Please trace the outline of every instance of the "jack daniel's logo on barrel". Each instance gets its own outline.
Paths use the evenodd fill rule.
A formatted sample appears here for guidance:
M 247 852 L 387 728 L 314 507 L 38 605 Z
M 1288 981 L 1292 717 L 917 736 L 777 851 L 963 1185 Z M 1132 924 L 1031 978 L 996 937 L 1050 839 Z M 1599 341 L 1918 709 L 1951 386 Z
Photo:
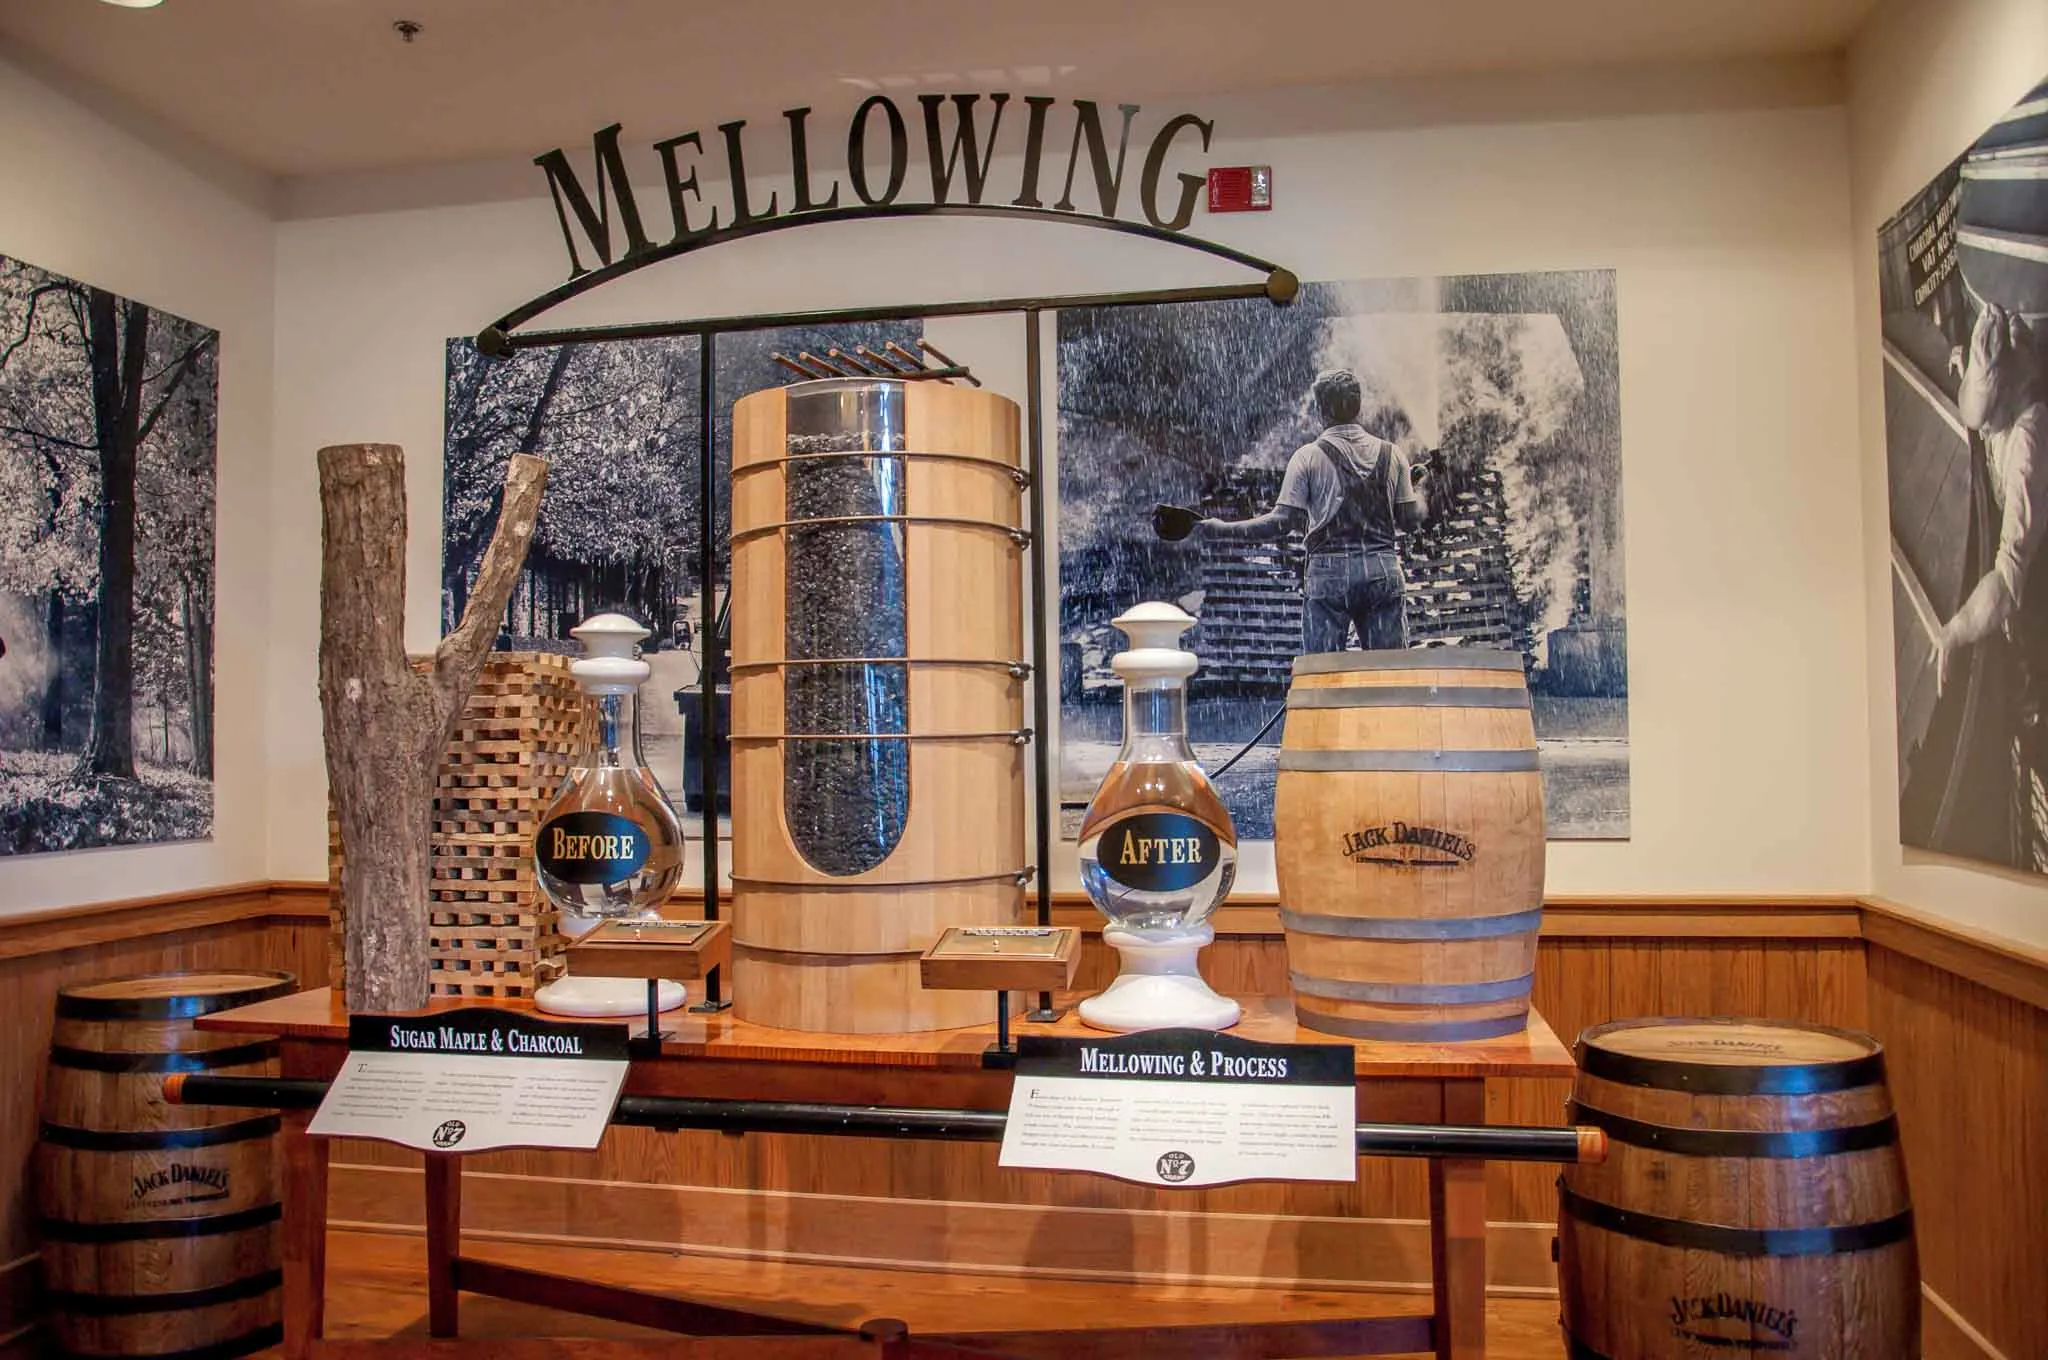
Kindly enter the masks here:
M 1753 1299 L 1723 1293 L 1671 1299 L 1673 1327 L 1677 1335 L 1712 1346 L 1754 1351 L 1790 1351 L 1797 1345 L 1796 1332 L 1798 1321 L 1796 1311 Z M 1758 1328 L 1775 1335 L 1768 1337 L 1755 1335 Z M 1714 1325 L 1730 1323 L 1733 1327 Z
M 1441 829 L 1396 822 L 1350 832 L 1344 836 L 1341 849 L 1345 857 L 1353 862 L 1401 867 L 1454 868 L 1470 861 L 1476 853 L 1476 846 L 1470 838 Z
M 181 1163 L 171 1164 L 132 1179 L 132 1199 L 141 1201 L 167 1189 L 189 1187 L 186 1193 L 172 1198 L 153 1201 L 162 1204 L 196 1203 L 226 1198 L 230 1191 L 230 1171 L 225 1167 L 200 1166 Z
M 1218 867 L 1219 843 L 1215 832 L 1200 820 L 1180 813 L 1140 813 L 1114 821 L 1103 833 L 1097 850 L 1098 862 L 1109 877 L 1133 889 L 1155 892 L 1185 889 L 1203 881 Z
M 564 814 L 545 823 L 538 834 L 535 853 L 541 868 L 558 880 L 573 883 L 611 883 L 631 876 L 645 866 L 651 847 L 648 835 L 636 822 L 616 814 L 593 811 L 579 811 Z

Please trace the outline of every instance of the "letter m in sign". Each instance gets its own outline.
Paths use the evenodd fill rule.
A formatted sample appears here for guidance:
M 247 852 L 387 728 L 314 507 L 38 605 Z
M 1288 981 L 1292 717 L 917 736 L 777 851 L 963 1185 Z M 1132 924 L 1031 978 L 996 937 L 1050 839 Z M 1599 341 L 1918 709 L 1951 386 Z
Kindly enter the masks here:
M 597 194 L 595 207 L 563 150 L 555 149 L 535 158 L 535 163 L 544 171 L 571 258 L 572 278 L 589 272 L 578 254 L 576 234 L 570 220 L 572 215 L 602 265 L 614 263 L 610 203 L 615 197 L 625 241 L 624 259 L 652 249 L 643 227 L 623 163 L 619 144 L 620 124 L 614 124 L 594 134 L 593 141 Z

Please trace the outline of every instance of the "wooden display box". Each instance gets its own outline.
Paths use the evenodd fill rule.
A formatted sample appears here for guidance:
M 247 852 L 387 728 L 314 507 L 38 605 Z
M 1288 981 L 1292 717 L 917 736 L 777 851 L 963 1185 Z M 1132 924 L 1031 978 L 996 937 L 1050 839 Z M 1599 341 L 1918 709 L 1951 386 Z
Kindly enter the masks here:
M 711 970 L 730 964 L 731 943 L 728 923 L 721 921 L 627 920 L 606 922 L 569 946 L 567 962 L 573 976 L 614 977 L 695 981 L 705 978 Z
M 1071 986 L 1078 967 L 1081 931 L 1074 927 L 1020 927 L 998 928 L 951 927 L 920 958 L 922 986 L 933 990 L 1028 991 L 1059 991 Z
M 489 658 L 452 735 L 439 772 L 431 823 L 432 853 L 429 951 L 433 994 L 477 998 L 530 997 L 563 945 L 554 911 L 534 880 L 531 845 L 542 814 L 590 737 L 590 718 L 569 670 L 570 657 L 548 653 L 495 653 Z M 329 812 L 330 977 L 335 988 L 345 988 L 338 823 Z

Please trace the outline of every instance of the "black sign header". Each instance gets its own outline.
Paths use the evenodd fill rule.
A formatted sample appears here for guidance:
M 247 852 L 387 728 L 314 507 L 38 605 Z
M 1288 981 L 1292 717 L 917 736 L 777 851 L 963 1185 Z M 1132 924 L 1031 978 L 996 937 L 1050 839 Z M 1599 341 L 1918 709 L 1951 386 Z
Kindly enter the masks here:
M 1199 1029 L 1164 1029 L 1099 1039 L 1071 1039 L 1029 1035 L 1019 1037 L 1019 1076 L 1162 1080 L 1205 1083 L 1226 1082 L 1350 1087 L 1355 1084 L 1355 1051 L 1350 1045 L 1270 1044 Z
M 473 1007 L 419 1016 L 356 1015 L 350 1018 L 349 1044 L 351 1051 L 448 1053 L 521 1058 L 550 1058 L 625 1061 L 628 1057 L 628 1026 L 614 1023 L 560 1023 L 516 1012 Z

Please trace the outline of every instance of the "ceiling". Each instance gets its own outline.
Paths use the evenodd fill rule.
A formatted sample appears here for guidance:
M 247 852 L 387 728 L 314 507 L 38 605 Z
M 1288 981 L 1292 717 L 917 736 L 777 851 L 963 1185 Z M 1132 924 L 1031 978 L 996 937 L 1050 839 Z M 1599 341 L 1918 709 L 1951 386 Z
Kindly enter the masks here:
M 522 156 L 581 139 L 613 120 L 650 140 L 736 117 L 771 119 L 786 106 L 838 107 L 875 92 L 995 90 L 1136 99 L 1247 93 L 1287 86 L 1337 85 L 1386 78 L 1820 54 L 1840 50 L 1876 0 L 1272 0 L 1221 4 L 1179 0 L 897 0 L 885 5 L 802 0 L 173 0 L 139 11 L 90 0 L 3 0 L 0 43 L 82 95 L 113 101 L 260 174 L 290 178 Z M 392 30 L 401 18 L 422 25 L 410 44 Z

